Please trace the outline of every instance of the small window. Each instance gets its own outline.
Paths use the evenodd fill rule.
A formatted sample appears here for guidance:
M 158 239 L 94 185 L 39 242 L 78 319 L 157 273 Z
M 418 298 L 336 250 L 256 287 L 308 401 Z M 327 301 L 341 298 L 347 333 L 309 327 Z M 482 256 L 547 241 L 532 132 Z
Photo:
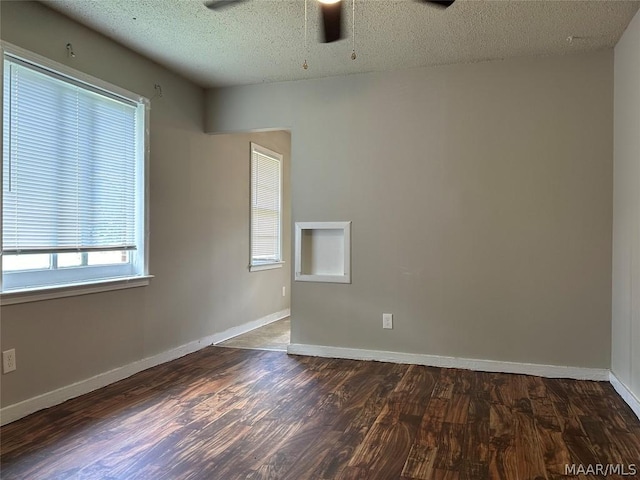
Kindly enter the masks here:
M 251 142 L 251 207 L 250 232 L 251 255 L 250 270 L 254 271 L 282 267 L 282 262 L 281 234 L 282 210 L 281 202 L 282 196 L 282 155 Z
M 147 100 L 27 52 L 4 45 L 3 74 L 2 291 L 6 292 L 100 282 L 146 275 L 145 246 L 145 121 Z

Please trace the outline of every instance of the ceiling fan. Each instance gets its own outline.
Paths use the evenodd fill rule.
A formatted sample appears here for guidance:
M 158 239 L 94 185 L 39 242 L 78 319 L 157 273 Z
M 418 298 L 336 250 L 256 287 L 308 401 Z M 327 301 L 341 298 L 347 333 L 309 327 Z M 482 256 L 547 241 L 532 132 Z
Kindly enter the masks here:
M 323 37 L 322 43 L 328 43 L 337 41 L 343 38 L 342 17 L 343 6 L 346 2 L 342 0 L 317 0 L 320 6 Z M 208 0 L 204 5 L 211 10 L 220 10 L 249 0 Z M 455 0 L 416 0 L 424 3 L 445 9 L 451 6 Z

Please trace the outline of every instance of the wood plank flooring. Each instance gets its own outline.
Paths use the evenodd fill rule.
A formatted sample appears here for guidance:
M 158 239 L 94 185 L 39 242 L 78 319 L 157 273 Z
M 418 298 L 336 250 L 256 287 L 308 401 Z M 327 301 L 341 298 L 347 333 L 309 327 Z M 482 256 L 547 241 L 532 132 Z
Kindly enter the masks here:
M 527 480 L 605 477 L 584 475 L 565 476 L 566 464 L 593 465 L 636 465 L 640 479 L 640 422 L 608 383 L 556 379 L 384 363 L 290 356 L 277 352 L 212 347 L 140 373 L 125 380 L 15 422 L 0 429 L 1 479 L 152 479 L 222 479 L 316 479 Z M 612 475 L 606 478 L 635 478 Z

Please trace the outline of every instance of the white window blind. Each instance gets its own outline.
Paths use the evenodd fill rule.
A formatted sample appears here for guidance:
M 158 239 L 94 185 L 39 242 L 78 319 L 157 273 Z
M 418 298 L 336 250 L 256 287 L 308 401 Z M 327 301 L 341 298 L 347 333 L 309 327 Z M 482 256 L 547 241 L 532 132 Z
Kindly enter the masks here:
M 11 57 L 6 57 L 4 66 L 3 217 L 2 245 L 4 253 L 49 253 L 71 251 L 136 250 L 136 188 L 139 151 L 138 126 L 140 105 Z
M 282 155 L 252 143 L 251 150 L 251 265 L 257 265 L 281 261 L 281 213 Z

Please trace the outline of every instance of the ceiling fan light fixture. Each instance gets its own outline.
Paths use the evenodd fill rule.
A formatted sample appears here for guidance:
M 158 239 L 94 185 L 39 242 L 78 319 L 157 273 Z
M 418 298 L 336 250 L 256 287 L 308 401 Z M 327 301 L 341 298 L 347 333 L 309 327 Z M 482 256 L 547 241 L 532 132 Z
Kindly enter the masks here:
M 342 10 L 343 4 L 341 1 L 327 0 L 318 0 L 320 9 L 322 26 L 322 43 L 329 43 L 337 41 L 341 39 L 343 35 L 342 30 Z

